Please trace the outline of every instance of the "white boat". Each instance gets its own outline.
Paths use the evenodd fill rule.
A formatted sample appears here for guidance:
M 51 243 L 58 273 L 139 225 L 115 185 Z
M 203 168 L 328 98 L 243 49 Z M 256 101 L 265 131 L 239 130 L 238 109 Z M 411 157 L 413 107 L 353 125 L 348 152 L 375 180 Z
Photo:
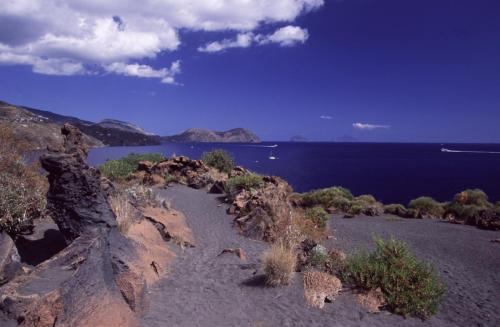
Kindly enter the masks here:
M 274 156 L 271 150 L 269 157 L 269 160 L 275 160 L 278 158 Z

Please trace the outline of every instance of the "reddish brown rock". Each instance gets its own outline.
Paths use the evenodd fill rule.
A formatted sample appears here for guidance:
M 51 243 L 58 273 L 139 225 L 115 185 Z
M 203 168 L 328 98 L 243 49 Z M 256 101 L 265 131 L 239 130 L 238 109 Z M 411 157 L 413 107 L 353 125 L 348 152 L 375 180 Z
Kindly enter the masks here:
M 273 177 L 265 176 L 263 186 L 257 189 L 250 191 L 243 190 L 232 196 L 232 203 L 227 213 L 236 213 L 235 223 L 246 236 L 267 241 L 275 241 L 285 226 L 289 225 L 292 218 L 292 213 L 294 209 L 289 200 L 293 191 L 289 184 L 284 180 L 278 177 L 272 176 Z

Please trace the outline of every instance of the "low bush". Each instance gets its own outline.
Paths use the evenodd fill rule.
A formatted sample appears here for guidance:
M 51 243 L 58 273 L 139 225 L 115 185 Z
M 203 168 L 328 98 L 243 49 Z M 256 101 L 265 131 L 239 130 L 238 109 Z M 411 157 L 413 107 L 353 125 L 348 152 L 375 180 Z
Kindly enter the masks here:
M 488 197 L 485 192 L 479 189 L 467 189 L 455 195 L 453 202 L 463 205 L 474 205 L 480 207 L 490 207 L 493 205 L 488 201 Z
M 499 214 L 499 210 L 493 204 L 488 201 L 488 197 L 482 190 L 476 189 L 469 189 L 456 194 L 452 202 L 448 203 L 445 207 L 447 217 L 452 216 L 456 221 L 472 225 L 478 225 L 481 219 L 494 219 Z
M 318 243 L 310 252 L 309 261 L 312 265 L 317 266 L 324 265 L 325 263 L 328 259 L 328 253 L 325 247 L 319 244 Z
M 334 205 L 340 201 L 344 202 L 348 202 L 354 198 L 352 194 L 349 190 L 342 187 L 339 187 L 335 187 L 327 188 L 323 189 L 315 190 L 301 195 L 301 201 L 303 206 L 308 207 L 321 206 L 326 209 L 333 207 L 337 207 Z
M 37 164 L 27 164 L 24 156 L 29 147 L 24 141 L 16 138 L 11 128 L 0 123 L 0 232 L 5 231 L 15 238 L 19 234 L 23 233 L 29 230 L 33 227 L 33 220 L 42 216 L 45 209 L 48 184 L 46 178 L 40 174 L 40 166 Z
M 325 228 L 327 223 L 330 218 L 330 215 L 321 207 L 312 207 L 314 208 L 310 208 L 306 209 L 305 214 L 305 218 L 313 222 L 317 227 L 321 228 Z
M 346 282 L 364 290 L 375 290 L 380 287 L 387 302 L 387 308 L 392 312 L 403 315 L 413 315 L 424 319 L 436 313 L 445 292 L 445 287 L 438 279 L 434 268 L 430 265 L 420 261 L 410 252 L 405 243 L 392 239 L 386 241 L 376 237 L 376 249 L 372 252 L 359 252 L 347 258 L 346 263 L 341 275 Z
M 389 204 L 384 206 L 384 213 L 393 215 L 401 217 L 406 217 L 408 214 L 407 209 L 401 204 Z
M 137 169 L 140 161 L 148 161 L 154 164 L 165 160 L 165 157 L 163 155 L 155 153 L 151 153 L 149 154 L 130 154 L 122 158 L 114 160 L 109 160 L 100 166 L 99 169 L 103 175 L 113 181 L 119 182 L 127 180 Z
M 235 176 L 228 179 L 225 184 L 226 191 L 229 193 L 237 191 L 245 190 L 249 191 L 249 190 L 258 188 L 263 186 L 264 182 L 262 176 L 257 174 L 250 174 L 238 176 Z
M 413 200 L 409 204 L 409 208 L 415 210 L 418 216 L 418 217 L 422 217 L 441 218 L 444 213 L 444 209 L 443 205 L 432 198 L 423 196 Z
M 203 153 L 201 160 L 207 165 L 214 168 L 218 169 L 219 171 L 229 173 L 234 167 L 234 161 L 232 157 L 228 152 L 224 150 L 219 149 L 208 152 Z
M 266 283 L 269 286 L 273 286 L 288 285 L 294 275 L 297 262 L 297 256 L 293 250 L 279 243 L 277 244 L 273 244 L 269 250 L 264 253 L 262 261 L 263 261 L 263 267 Z

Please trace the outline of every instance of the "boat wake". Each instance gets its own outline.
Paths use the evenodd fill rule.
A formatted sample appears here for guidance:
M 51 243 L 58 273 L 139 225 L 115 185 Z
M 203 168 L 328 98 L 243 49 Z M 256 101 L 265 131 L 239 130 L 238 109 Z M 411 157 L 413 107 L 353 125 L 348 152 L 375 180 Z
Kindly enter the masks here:
M 277 148 L 278 146 L 278 144 L 270 145 L 251 145 L 245 144 L 247 145 L 242 145 L 240 146 L 253 147 L 269 148 Z
M 441 152 L 454 153 L 470 153 L 487 154 L 500 154 L 500 152 L 490 151 L 475 151 L 459 150 L 455 150 L 443 148 L 442 147 Z

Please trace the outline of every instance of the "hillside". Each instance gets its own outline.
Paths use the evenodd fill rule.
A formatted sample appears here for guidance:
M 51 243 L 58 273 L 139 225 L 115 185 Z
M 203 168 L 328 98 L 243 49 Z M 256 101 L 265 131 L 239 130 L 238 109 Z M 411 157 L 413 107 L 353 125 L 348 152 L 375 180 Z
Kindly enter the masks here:
M 6 124 L 10 126 L 19 138 L 27 141 L 31 148 L 36 149 L 44 149 L 48 146 L 56 146 L 62 144 L 63 139 L 60 131 L 61 127 L 62 121 L 58 121 L 59 117 L 47 117 L 44 111 L 31 111 L 26 108 L 15 106 L 5 102 L 0 101 L 0 123 Z M 85 135 L 85 142 L 88 147 L 97 147 L 104 146 L 104 143 L 93 137 Z M 77 119 L 72 117 L 67 117 L 71 119 Z M 74 123 L 76 121 L 70 121 Z
M 257 143 L 261 142 L 259 138 L 254 133 L 247 129 L 241 128 L 237 128 L 222 132 L 199 128 L 191 128 L 178 135 L 168 136 L 161 138 L 165 142 L 177 142 L 188 143 L 211 142 L 234 143 Z
M 116 120 L 108 119 L 95 123 L 74 117 L 56 114 L 49 111 L 14 105 L 0 101 L 0 120 L 12 126 L 16 133 L 30 142 L 34 148 L 40 149 L 44 148 L 48 145 L 53 145 L 61 143 L 60 128 L 63 123 L 70 123 L 78 127 L 86 136 L 88 145 L 92 147 L 107 146 L 127 146 L 156 145 L 160 144 L 160 137 L 147 132 L 135 125 L 129 123 Z

